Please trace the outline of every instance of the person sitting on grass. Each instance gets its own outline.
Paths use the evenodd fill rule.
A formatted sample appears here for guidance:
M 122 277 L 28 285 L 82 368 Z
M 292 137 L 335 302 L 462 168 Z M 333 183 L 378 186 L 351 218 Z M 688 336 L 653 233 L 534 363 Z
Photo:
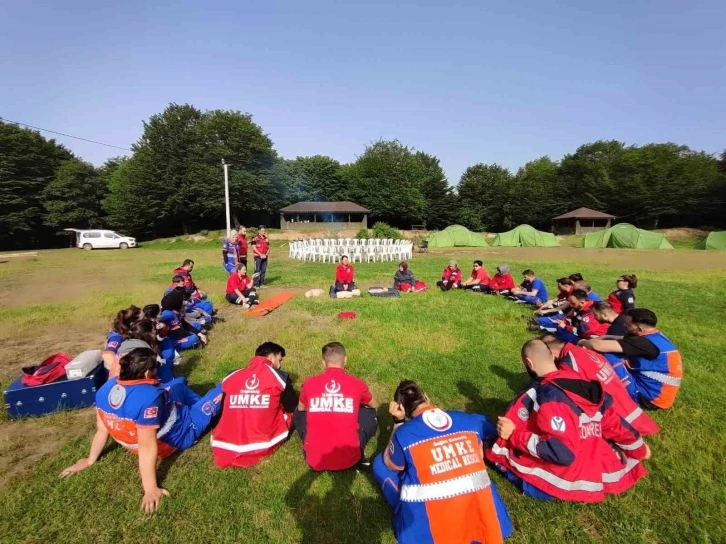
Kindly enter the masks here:
M 306 463 L 315 471 L 333 471 L 350 469 L 356 466 L 367 469 L 371 464 L 364 454 L 365 446 L 375 434 L 378 426 L 376 414 L 377 403 L 364 381 L 345 372 L 347 356 L 344 346 L 338 342 L 332 342 L 322 347 L 322 357 L 325 370 L 322 374 L 307 379 L 302 386 L 298 407 L 293 416 L 294 426 L 303 442 L 303 450 Z
M 519 288 L 513 288 L 512 293 L 516 298 L 518 302 L 535 305 L 535 306 L 544 304 L 548 299 L 548 295 L 546 285 L 540 278 L 536 277 L 533 269 L 526 269 L 523 273 L 524 280 Z
M 503 264 L 497 267 L 497 271 L 494 276 L 490 280 L 489 285 L 491 294 L 500 295 L 509 295 L 515 287 L 515 284 L 510 272 L 510 268 L 508 264 Z
M 642 308 L 635 308 L 628 311 L 625 322 L 628 335 L 619 340 L 605 339 L 590 339 L 580 342 L 581 346 L 604 354 L 610 362 L 633 399 L 646 409 L 667 409 L 673 405 L 682 380 L 683 368 L 681 354 L 671 341 L 657 329 L 657 317 L 652 311 Z
M 554 332 L 555 336 L 564 341 L 576 344 L 583 339 L 588 339 L 605 335 L 609 325 L 597 322 L 593 313 L 593 308 L 594 302 L 588 298 L 588 293 L 581 289 L 575 289 L 569 298 L 571 310 L 564 318 L 557 322 L 557 328 Z
M 552 354 L 545 343 L 537 338 L 523 344 L 521 358 L 526 370 L 534 378 L 528 389 L 517 397 L 497 424 L 498 439 L 486 453 L 486 458 L 526 495 L 541 500 L 559 500 L 594 503 L 603 501 L 606 494 L 623 493 L 648 473 L 639 461 L 650 458 L 650 450 L 638 432 L 616 412 L 612 398 L 603 388 L 599 381 L 584 380 L 576 373 L 566 368 L 558 369 Z
M 177 291 L 174 291 L 164 296 L 161 302 L 161 306 L 162 312 L 160 316 L 160 320 L 166 327 L 168 331 L 168 335 L 174 342 L 175 349 L 179 351 L 198 347 L 200 343 L 206 345 L 207 339 L 204 333 L 195 331 L 185 320 L 183 308 L 184 298 L 183 294 Z
M 185 300 L 185 311 L 192 312 L 199 310 L 203 312 L 211 318 L 215 313 L 211 300 L 204 300 L 194 297 L 192 290 L 185 288 L 185 280 L 183 276 L 177 274 L 173 276 L 171 286 L 164 291 L 164 295 L 174 290 L 182 290 L 186 293 Z
M 354 281 L 354 267 L 349 262 L 348 256 L 344 255 L 340 258 L 340 262 L 336 269 L 334 288 L 334 293 L 343 292 L 351 292 L 357 288 Z
M 202 398 L 187 386 L 186 378 L 177 378 L 161 387 L 157 378 L 158 361 L 156 351 L 148 348 L 136 348 L 120 359 L 120 376 L 109 379 L 96 393 L 96 432 L 91 444 L 89 455 L 62 471 L 61 477 L 68 477 L 92 466 L 99 459 L 110 435 L 119 445 L 138 455 L 139 470 L 143 489 L 141 508 L 145 513 L 150 514 L 158 510 L 163 496 L 169 496 L 169 492 L 159 487 L 156 470 L 157 459 L 163 459 L 178 450 L 184 450 L 194 446 L 220 412 L 223 394 L 221 385 L 217 385 Z
M 447 291 L 451 289 L 456 289 L 461 287 L 462 273 L 460 269 L 459 269 L 455 260 L 450 260 L 448 265 L 442 273 L 441 280 L 437 281 L 437 286 L 443 291 Z
M 173 270 L 173 274 L 181 276 L 184 278 L 184 286 L 189 292 L 192 297 L 203 301 L 207 301 L 207 295 L 197 287 L 192 277 L 191 273 L 194 267 L 194 261 L 190 259 L 185 259 L 180 267 Z M 213 314 L 213 312 L 205 308 L 208 313 Z
M 247 275 L 247 267 L 242 263 L 237 264 L 235 273 L 231 274 L 227 281 L 225 299 L 232 304 L 241 305 L 244 310 L 248 310 L 252 305 L 259 304 L 256 290 L 253 286 L 253 281 Z
M 393 529 L 397 542 L 404 544 L 468 542 L 500 543 L 514 531 L 506 509 L 498 494 L 495 484 L 490 481 L 484 461 L 483 443 L 496 437 L 496 427 L 483 416 L 457 411 L 445 411 L 433 405 L 421 387 L 413 381 L 405 380 L 398 385 L 388 409 L 394 421 L 388 448 L 373 460 L 372 474 L 393 512 Z
M 289 375 L 280 369 L 286 353 L 281 345 L 269 341 L 259 345 L 247 367 L 234 371 L 221 381 L 225 397 L 221 418 L 212 433 L 211 444 L 215 465 L 221 468 L 238 467 L 249 468 L 274 453 L 289 436 L 292 425 L 292 415 L 298 404 L 298 398 Z
M 574 282 L 566 277 L 557 279 L 557 284 L 558 292 L 556 297 L 547 301 L 538 307 L 535 311 L 531 320 L 529 328 L 532 332 L 542 329 L 544 330 L 555 331 L 558 321 L 564 318 L 565 312 L 569 310 L 569 297 L 574 289 Z
M 223 267 L 230 276 L 235 272 L 237 264 L 240 264 L 239 257 L 238 232 L 232 231 L 225 239 L 222 247 Z
M 483 262 L 480 260 L 474 260 L 473 267 L 470 277 L 462 283 L 462 287 L 467 290 L 470 290 L 474 292 L 488 292 L 490 278 L 487 271 L 483 266 Z
M 131 327 L 127 339 L 122 342 L 118 352 L 119 360 L 131 351 L 139 347 L 143 347 L 151 349 L 157 353 L 159 362 L 159 366 L 156 373 L 157 379 L 162 383 L 166 383 L 174 379 L 173 367 L 177 362 L 178 354 L 174 348 L 174 344 L 172 339 L 167 337 L 160 340 L 157 335 L 157 331 L 153 320 L 144 318 L 134 323 Z M 118 376 L 120 372 L 120 364 L 109 371 L 109 378 Z
M 574 289 L 577 290 L 577 289 L 582 290 L 586 292 L 590 301 L 597 302 L 603 300 L 597 293 L 592 290 L 591 285 L 586 281 L 583 280 L 579 281 L 574 281 Z
M 627 332 L 625 323 L 626 319 L 626 315 L 617 313 L 608 301 L 600 301 L 593 304 L 593 314 L 598 323 L 609 325 L 605 335 L 599 337 L 603 339 L 619 339 L 625 336 Z
M 142 309 L 132 305 L 131 306 L 118 312 L 113 322 L 112 329 L 107 336 L 106 342 L 102 351 L 102 358 L 105 368 L 109 371 L 114 371 L 118 374 L 118 350 L 121 344 L 127 337 L 132 324 L 143 317 Z
M 416 280 L 413 273 L 409 267 L 407 262 L 403 261 L 399 265 L 398 269 L 394 275 L 394 289 L 405 292 L 421 292 L 426 290 L 427 286 L 423 281 Z
M 610 293 L 607 300 L 617 314 L 623 314 L 635 307 L 635 295 L 633 289 L 637 288 L 638 282 L 636 274 L 621 275 L 616 282 L 616 290 Z

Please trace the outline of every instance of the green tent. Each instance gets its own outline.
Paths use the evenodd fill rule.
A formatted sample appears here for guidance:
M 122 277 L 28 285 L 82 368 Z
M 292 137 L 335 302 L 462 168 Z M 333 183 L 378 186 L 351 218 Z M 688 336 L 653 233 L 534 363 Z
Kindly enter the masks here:
M 559 246 L 559 242 L 554 234 L 536 230 L 532 226 L 524 224 L 517 227 L 509 231 L 497 234 L 497 235 L 492 245 L 506 247 L 555 247 Z
M 475 233 L 460 225 L 452 225 L 441 231 L 432 233 L 427 239 L 429 247 L 433 248 L 460 247 L 488 247 L 489 245 L 482 234 Z
M 712 232 L 703 240 L 696 245 L 694 249 L 713 250 L 726 250 L 726 231 L 722 231 L 718 232 Z
M 673 249 L 673 247 L 664 234 L 657 233 L 637 228 L 631 224 L 622 223 L 605 230 L 587 233 L 577 247 L 592 248 L 631 248 L 654 249 Z

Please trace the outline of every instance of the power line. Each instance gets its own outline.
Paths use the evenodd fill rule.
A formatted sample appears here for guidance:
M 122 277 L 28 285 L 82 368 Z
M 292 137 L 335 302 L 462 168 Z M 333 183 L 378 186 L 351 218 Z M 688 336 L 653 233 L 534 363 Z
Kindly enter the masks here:
M 6 119 L 0 117 L 0 121 L 2 121 L 18 125 L 37 130 L 59 135 L 95 144 L 127 151 L 132 151 L 131 149 L 114 145 L 96 141 L 63 133 L 26 124 Z

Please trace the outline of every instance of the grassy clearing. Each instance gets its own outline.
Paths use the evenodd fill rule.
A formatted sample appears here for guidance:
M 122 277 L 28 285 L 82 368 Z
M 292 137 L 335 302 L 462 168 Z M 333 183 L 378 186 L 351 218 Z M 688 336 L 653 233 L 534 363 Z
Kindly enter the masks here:
M 204 391 L 230 371 L 245 364 L 258 343 L 271 339 L 288 348 L 285 366 L 298 383 L 320 369 L 319 348 L 334 338 L 346 344 L 350 355 L 349 370 L 365 379 L 379 400 L 387 401 L 400 378 L 420 380 L 432 399 L 442 407 L 475 411 L 491 416 L 500 415 L 513 396 L 527 381 L 517 357 L 519 346 L 531 336 L 524 329 L 524 309 L 496 298 L 473 294 L 429 292 L 393 300 L 366 298 L 343 301 L 297 297 L 265 319 L 248 319 L 221 301 L 225 278 L 219 248 L 156 242 L 138 250 L 85 252 L 69 250 L 42 252 L 38 259 L 0 265 L 0 289 L 6 303 L 0 318 L 0 385 L 6 386 L 23 365 L 53 351 L 78 351 L 101 345 L 115 310 L 131 302 L 141 304 L 157 300 L 175 268 L 185 256 L 196 259 L 195 278 L 221 308 L 226 321 L 214 329 L 208 349 L 187 354 L 181 371 L 198 391 Z M 316 543 L 320 542 L 393 543 L 388 510 L 367 474 L 313 474 L 305 466 L 296 436 L 268 460 L 251 469 L 222 471 L 214 468 L 207 440 L 160 465 L 161 482 L 172 493 L 159 514 L 148 518 L 139 512 L 140 490 L 135 457 L 110 444 L 97 466 L 65 482 L 56 478 L 61 469 L 87 453 L 94 412 L 88 410 L 23 421 L 0 420 L 1 503 L 0 530 L 4 542 L 185 542 Z M 726 348 L 723 334 L 726 257 L 703 252 L 588 251 L 563 248 L 546 250 L 459 250 L 416 255 L 411 265 L 416 275 L 432 286 L 452 253 L 466 270 L 473 258 L 482 257 L 490 271 L 499 263 L 508 262 L 515 272 L 530 266 L 551 285 L 556 277 L 580 270 L 600 294 L 607 295 L 617 274 L 634 271 L 641 279 L 637 304 L 657 311 L 664 331 L 683 351 L 686 374 L 676 407 L 654 416 L 664 431 L 649 440 L 654 455 L 648 466 L 652 474 L 629 493 L 594 506 L 539 503 L 523 497 L 493 473 L 518 530 L 510 542 L 726 542 L 726 472 L 719 458 L 726 447 L 726 384 L 717 378 Z M 272 289 L 328 287 L 334 265 L 290 262 L 278 247 L 267 276 Z M 390 284 L 395 263 L 356 264 L 356 279 L 362 287 Z M 369 446 L 370 453 L 384 449 L 391 420 L 381 414 L 382 432 Z M 358 317 L 352 321 L 338 320 L 338 311 L 354 310 Z

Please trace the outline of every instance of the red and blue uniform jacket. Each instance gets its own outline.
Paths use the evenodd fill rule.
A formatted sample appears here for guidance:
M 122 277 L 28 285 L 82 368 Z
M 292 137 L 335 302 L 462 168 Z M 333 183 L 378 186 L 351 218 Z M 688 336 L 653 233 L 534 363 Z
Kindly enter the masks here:
M 453 270 L 447 266 L 442 273 L 442 281 L 452 282 L 456 284 L 460 284 L 462 280 L 462 271 L 458 267 Z
M 514 401 L 505 415 L 515 423 L 516 428 L 508 440 L 498 438 L 485 457 L 502 470 L 508 470 L 536 488 L 561 500 L 593 503 L 603 501 L 606 493 L 622 493 L 648 473 L 639 461 L 645 457 L 647 449 L 639 433 L 615 411 L 612 398 L 597 381 L 583 381 L 578 374 L 568 370 L 558 370 L 534 381 L 530 388 Z
M 490 481 L 483 458 L 483 440 L 497 433 L 495 427 L 483 416 L 455 411 L 447 412 L 432 406 L 395 430 L 387 455 L 391 462 L 401 469 L 399 483 L 400 506 L 394 514 L 394 532 L 400 544 L 440 544 L 457 542 L 466 543 L 474 542 L 489 543 L 503 542 L 502 532 L 511 533 L 512 527 L 500 528 Z
M 354 268 L 351 264 L 345 265 L 341 264 L 336 267 L 336 276 L 335 278 L 336 282 L 343 284 L 350 284 L 354 282 Z
M 489 283 L 489 287 L 494 291 L 498 291 L 511 290 L 515 288 L 515 283 L 513 278 L 510 273 L 502 274 L 497 272 L 491 279 Z
M 159 385 L 157 380 L 144 380 L 123 381 L 116 377 L 112 377 L 96 392 L 96 407 L 97 413 L 112 438 L 120 445 L 133 453 L 138 454 L 138 438 L 137 427 L 150 427 L 157 428 L 158 454 L 159 459 L 167 457 L 177 450 L 185 447 L 184 440 L 185 430 L 191 423 L 187 407 L 173 403 L 169 397 L 168 391 Z
M 245 260 L 247 259 L 248 251 L 248 243 L 245 236 L 238 235 L 238 239 L 237 243 L 238 249 L 238 257 Z
M 186 330 L 183 322 L 184 316 L 177 312 L 172 310 L 163 310 L 159 317 L 160 322 L 164 325 L 167 332 L 167 336 L 173 339 L 177 343 L 181 342 L 185 338 L 191 335 L 192 333 Z
M 249 467 L 273 453 L 288 436 L 292 421 L 292 415 L 285 413 L 281 400 L 282 394 L 285 390 L 288 377 L 283 371 L 273 368 L 268 358 L 256 356 L 252 359 L 247 367 L 233 372 L 222 381 L 222 388 L 225 394 L 222 415 L 219 422 L 212 433 L 211 445 L 216 465 L 222 468 L 231 467 Z
M 607 301 L 612 307 L 617 314 L 622 314 L 635 307 L 635 296 L 632 289 L 627 289 L 625 290 L 617 290 L 612 292 L 608 297 Z
M 645 398 L 651 403 L 659 408 L 664 409 L 670 408 L 673 404 L 680 387 L 683 374 L 683 367 L 681 354 L 671 341 L 658 330 L 643 335 L 659 348 L 660 352 L 657 358 L 651 360 L 644 357 L 631 357 L 626 361 L 639 394 Z
M 222 249 L 224 253 L 226 253 L 226 264 L 237 265 L 239 261 L 239 247 L 238 242 L 232 242 L 225 238 Z
M 602 323 L 598 322 L 594 315 L 593 310 L 594 301 L 588 300 L 580 310 L 571 310 L 564 319 L 569 322 L 565 327 L 566 331 L 575 335 L 583 339 L 589 339 L 606 335 L 609 327 L 609 323 Z
M 117 356 L 119 347 L 124 339 L 122 335 L 118 332 L 116 330 L 112 330 L 107 336 L 107 337 L 103 351 L 112 353 Z
M 584 381 L 596 380 L 600 382 L 607 393 L 612 397 L 615 410 L 623 419 L 629 423 L 643 436 L 647 436 L 657 433 L 660 429 L 653 419 L 639 407 L 637 403 L 633 400 L 608 361 L 604 356 L 598 353 L 576 345 L 566 343 L 556 361 L 558 368 L 571 370 L 578 374 Z
M 254 252 L 264 255 L 267 255 L 270 247 L 269 241 L 266 236 L 257 235 L 253 240 Z
M 179 267 L 173 271 L 173 275 L 178 275 L 184 277 L 184 287 L 189 294 L 193 297 L 201 299 L 201 295 L 196 285 L 195 284 L 191 275 L 188 271 L 181 267 Z

